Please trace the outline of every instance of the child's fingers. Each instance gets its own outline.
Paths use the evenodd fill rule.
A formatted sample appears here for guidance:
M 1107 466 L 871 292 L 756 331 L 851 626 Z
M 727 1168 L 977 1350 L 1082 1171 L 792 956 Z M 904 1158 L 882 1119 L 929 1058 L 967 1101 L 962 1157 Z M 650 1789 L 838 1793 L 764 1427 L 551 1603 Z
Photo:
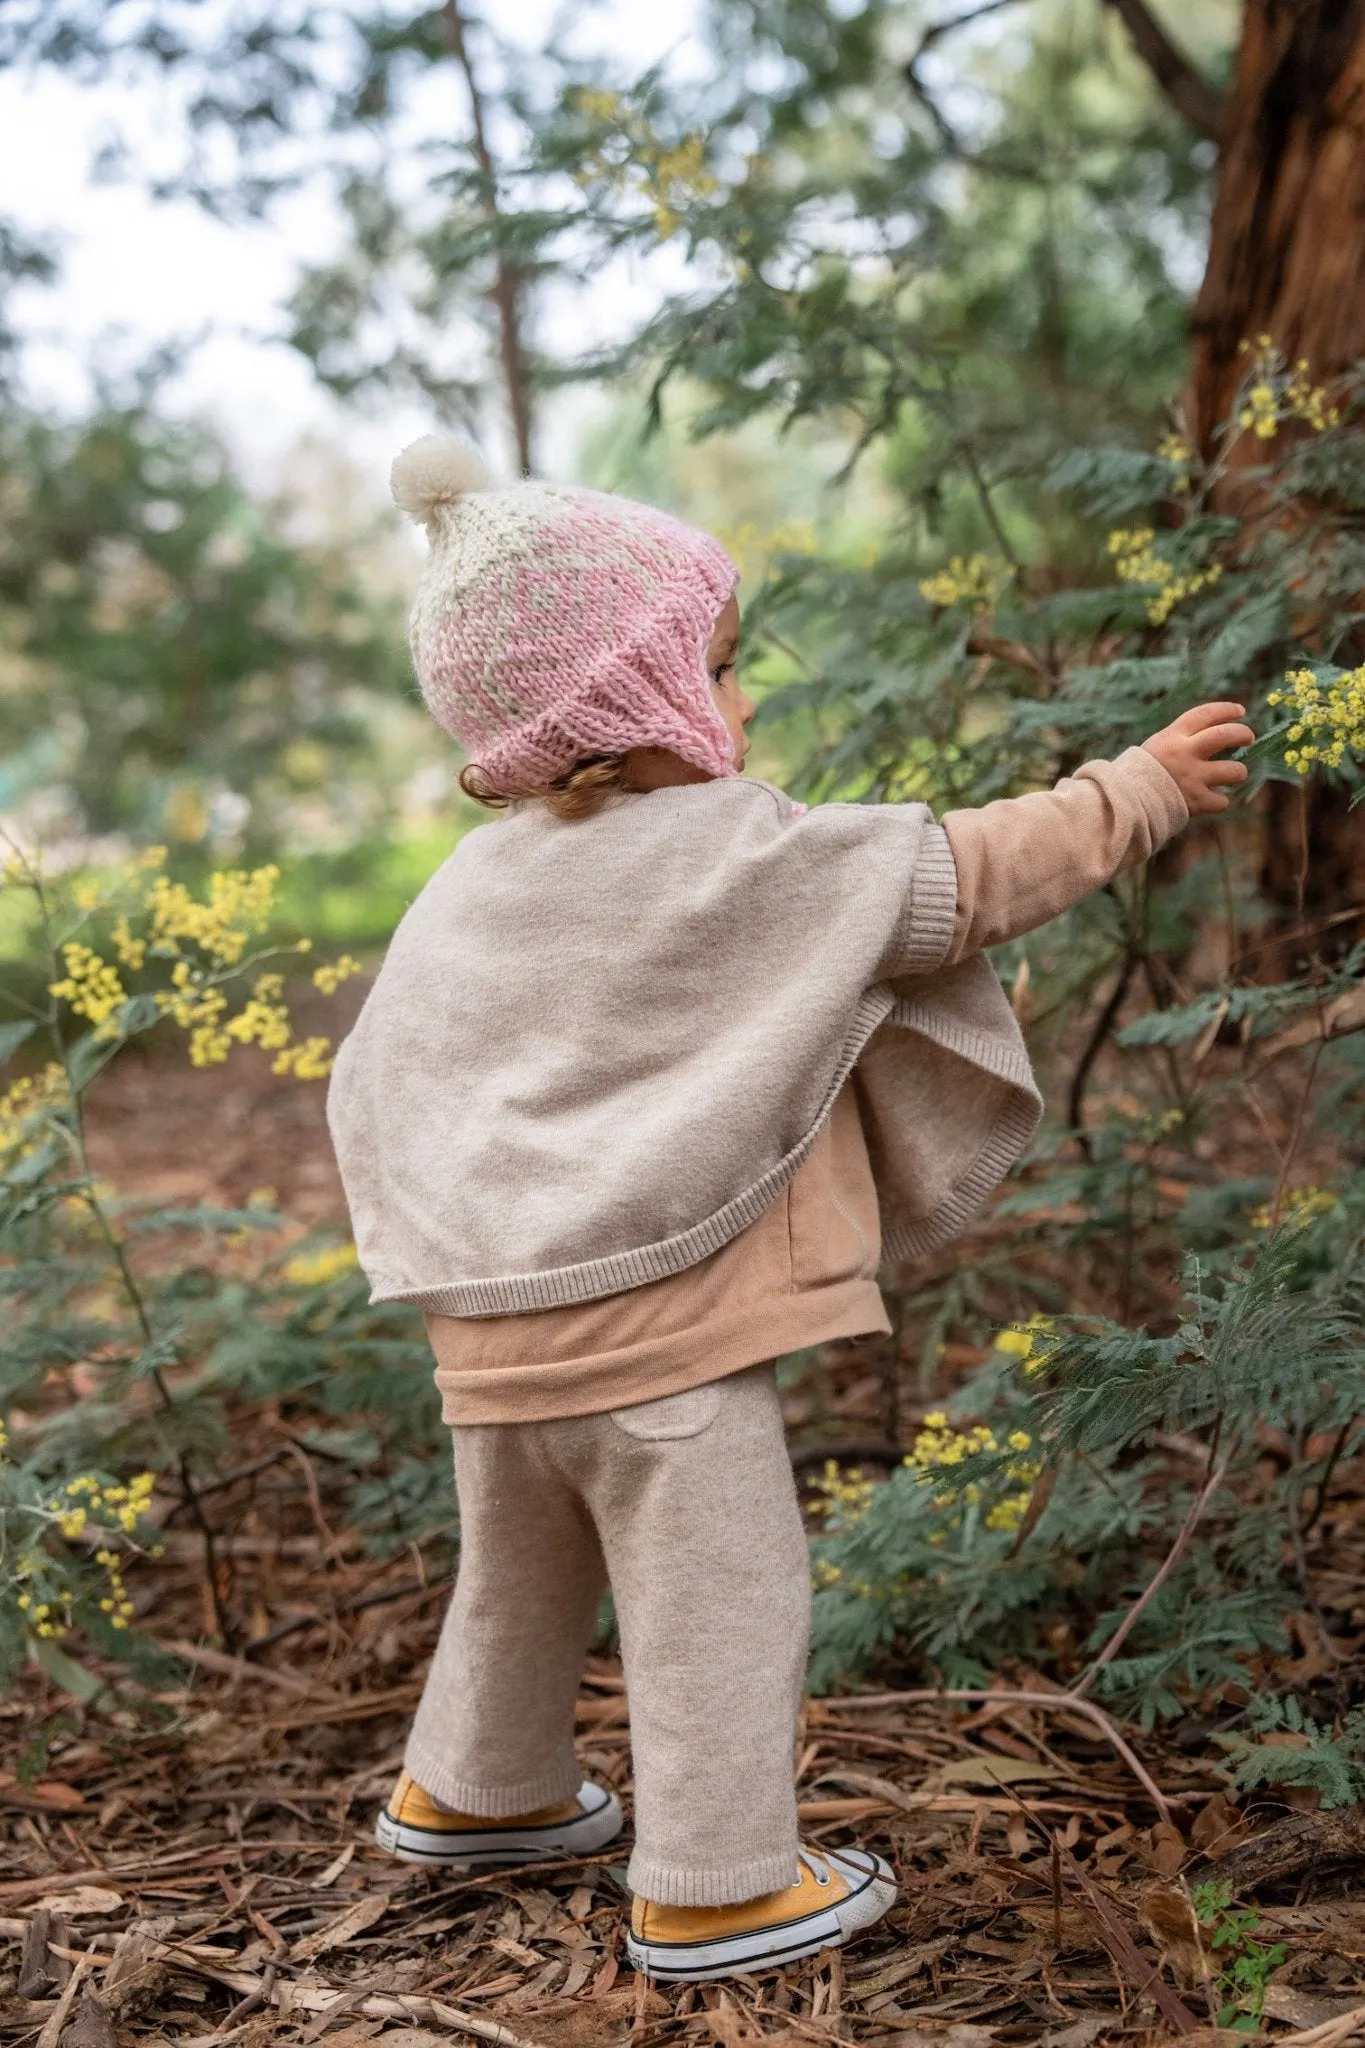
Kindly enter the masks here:
M 1210 785 L 1239 785 L 1249 778 L 1250 771 L 1246 763 L 1241 761 L 1215 760 L 1201 765 L 1201 778 Z
M 1222 793 L 1207 779 L 1202 775 L 1185 786 L 1184 794 L 1188 808 L 1193 816 L 1226 810 L 1230 804 L 1230 798 Z
M 1188 736 L 1203 732 L 1205 728 L 1242 719 L 1245 715 L 1245 706 L 1239 702 L 1220 701 L 1195 706 L 1181 714 L 1172 724 L 1171 730 Z
M 1244 747 L 1253 743 L 1255 736 L 1251 726 L 1241 722 L 1213 723 L 1189 736 L 1189 743 L 1197 756 L 1203 760 L 1227 749 Z

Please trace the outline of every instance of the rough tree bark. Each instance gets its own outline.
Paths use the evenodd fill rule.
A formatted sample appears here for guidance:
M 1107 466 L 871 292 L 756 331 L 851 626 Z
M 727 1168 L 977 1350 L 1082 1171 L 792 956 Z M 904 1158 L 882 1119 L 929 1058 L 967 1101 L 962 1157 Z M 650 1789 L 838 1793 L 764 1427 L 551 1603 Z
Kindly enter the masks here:
M 1149 15 L 1146 0 L 1110 0 L 1163 91 L 1194 125 L 1217 137 L 1220 155 L 1206 271 L 1192 316 L 1192 352 L 1184 415 L 1195 443 L 1211 455 L 1217 429 L 1231 412 L 1246 362 L 1242 341 L 1267 334 L 1289 360 L 1307 359 L 1313 381 L 1324 384 L 1365 356 L 1365 0 L 1246 0 L 1232 91 L 1212 106 L 1184 58 Z M 1351 812 L 1344 793 L 1314 778 L 1303 790 L 1273 783 L 1264 795 L 1261 886 L 1283 940 L 1258 954 L 1257 977 L 1270 980 L 1301 972 L 1309 956 L 1337 952 L 1359 934 L 1359 924 L 1331 922 L 1349 904 L 1365 904 L 1365 810 Z M 1265 460 L 1266 445 L 1246 437 L 1234 447 L 1224 495 L 1235 501 L 1238 469 Z
M 1217 428 L 1231 410 L 1246 361 L 1242 340 L 1267 334 L 1289 360 L 1307 359 L 1314 382 L 1327 382 L 1365 355 L 1365 0 L 1246 0 L 1234 85 L 1226 106 L 1207 267 L 1192 317 L 1192 362 L 1186 402 L 1188 424 L 1199 446 L 1211 453 Z M 1303 940 L 1288 936 L 1365 900 L 1365 812 L 1352 812 L 1343 792 L 1316 779 L 1303 790 L 1272 784 L 1264 796 L 1261 886 L 1285 939 L 1263 952 L 1256 971 L 1262 979 L 1297 974 L 1314 954 L 1335 953 L 1359 935 L 1357 925 L 1336 925 Z M 1238 467 L 1265 460 L 1265 446 L 1245 438 L 1233 448 L 1229 488 L 1235 492 Z
M 1315 381 L 1326 381 L 1365 355 L 1365 0 L 1246 0 L 1234 85 L 1223 113 L 1220 160 L 1206 273 L 1193 311 L 1188 417 L 1195 438 L 1207 449 L 1216 426 L 1228 415 L 1245 362 L 1239 344 L 1266 332 L 1290 359 L 1307 358 Z

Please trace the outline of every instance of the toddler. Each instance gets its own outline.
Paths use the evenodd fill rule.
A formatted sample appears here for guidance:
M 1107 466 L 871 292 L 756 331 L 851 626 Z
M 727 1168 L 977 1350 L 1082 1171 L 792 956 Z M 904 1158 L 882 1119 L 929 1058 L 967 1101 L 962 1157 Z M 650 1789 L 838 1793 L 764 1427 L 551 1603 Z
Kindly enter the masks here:
M 427 527 L 431 549 L 410 624 L 414 663 L 428 707 L 469 753 L 464 788 L 506 817 L 466 836 L 408 911 L 334 1073 L 328 1110 L 361 1258 L 376 1300 L 416 1302 L 425 1313 L 454 1450 L 462 1536 L 457 1582 L 398 1782 L 378 1823 L 378 1841 L 401 1859 L 470 1868 L 592 1854 L 622 1828 L 616 1796 L 581 1777 L 572 1741 L 576 1692 L 605 1587 L 613 1591 L 630 1705 L 636 1798 L 628 1957 L 659 1979 L 708 1979 L 774 1966 L 842 1942 L 883 1916 L 896 1894 L 889 1865 L 861 1848 L 813 1851 L 798 1841 L 792 1753 L 807 1648 L 810 1572 L 771 1361 L 790 1350 L 888 1329 L 877 1268 L 947 1243 L 1007 1172 L 1034 1130 L 1041 1107 L 1018 1026 L 983 949 L 1040 925 L 1157 848 L 1248 772 L 1217 754 L 1252 740 L 1238 704 L 1200 706 L 1115 761 L 1094 761 L 1049 791 L 933 818 L 923 804 L 802 806 L 742 774 L 751 706 L 737 683 L 736 569 L 717 542 L 658 511 L 608 494 L 532 482 L 491 489 L 460 443 L 428 436 L 394 465 L 395 498 Z

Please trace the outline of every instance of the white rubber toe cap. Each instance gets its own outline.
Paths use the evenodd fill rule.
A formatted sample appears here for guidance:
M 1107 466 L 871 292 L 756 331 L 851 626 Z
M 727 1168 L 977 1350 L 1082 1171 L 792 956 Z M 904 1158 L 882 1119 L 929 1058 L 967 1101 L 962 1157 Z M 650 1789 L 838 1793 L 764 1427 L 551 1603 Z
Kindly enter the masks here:
M 849 1895 L 833 1908 L 845 1940 L 879 1921 L 895 1902 L 897 1887 L 891 1867 L 873 1852 L 859 1848 L 822 1852 L 826 1861 L 839 1873 L 850 1886 Z

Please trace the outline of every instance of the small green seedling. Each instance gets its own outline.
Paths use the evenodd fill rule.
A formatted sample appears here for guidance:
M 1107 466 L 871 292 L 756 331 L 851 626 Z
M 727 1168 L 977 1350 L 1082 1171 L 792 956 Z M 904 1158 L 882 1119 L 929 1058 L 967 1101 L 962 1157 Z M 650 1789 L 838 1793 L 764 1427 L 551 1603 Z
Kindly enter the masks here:
M 1286 1959 L 1287 1951 L 1283 1944 L 1266 1945 L 1251 1938 L 1260 1927 L 1260 1913 L 1254 1908 L 1237 1908 L 1232 1905 L 1232 1887 L 1225 1882 L 1206 1882 L 1194 1887 L 1192 1898 L 1199 1925 L 1210 1930 L 1209 1950 L 1223 1964 L 1215 1983 L 1215 1994 L 1220 2003 L 1216 2025 L 1252 2035 L 1260 2031 L 1265 1996 L 1271 1975 Z

